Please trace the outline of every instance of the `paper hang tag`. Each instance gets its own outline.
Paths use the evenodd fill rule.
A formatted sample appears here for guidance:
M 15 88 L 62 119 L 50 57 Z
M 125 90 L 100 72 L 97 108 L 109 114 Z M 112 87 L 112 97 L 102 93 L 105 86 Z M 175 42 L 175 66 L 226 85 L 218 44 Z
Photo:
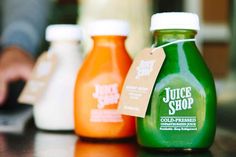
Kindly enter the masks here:
M 56 55 L 46 52 L 44 52 L 38 59 L 32 71 L 31 77 L 30 78 L 27 82 L 25 86 L 18 99 L 18 102 L 23 103 L 29 104 L 33 104 L 39 100 L 43 94 L 47 86 L 49 81 L 53 74 L 56 68 L 57 64 L 57 59 Z
M 126 78 L 122 91 L 120 100 L 119 102 L 118 111 L 122 114 L 139 117 L 145 117 L 146 112 L 152 91 L 154 85 L 157 77 L 165 58 L 165 53 L 163 49 L 164 48 L 147 48 L 149 49 L 145 49 L 136 57 L 135 58 Z

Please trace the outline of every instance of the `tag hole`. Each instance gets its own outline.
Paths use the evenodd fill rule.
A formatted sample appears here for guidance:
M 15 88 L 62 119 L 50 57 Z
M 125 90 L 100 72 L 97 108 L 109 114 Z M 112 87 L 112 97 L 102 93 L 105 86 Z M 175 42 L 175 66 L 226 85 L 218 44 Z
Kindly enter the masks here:
M 150 55 L 153 55 L 153 52 L 150 52 Z

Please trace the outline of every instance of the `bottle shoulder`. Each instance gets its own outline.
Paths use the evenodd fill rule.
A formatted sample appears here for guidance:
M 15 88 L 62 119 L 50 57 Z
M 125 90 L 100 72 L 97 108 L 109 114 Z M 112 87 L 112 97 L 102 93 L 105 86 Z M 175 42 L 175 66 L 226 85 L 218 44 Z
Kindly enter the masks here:
M 78 79 L 82 80 L 91 80 L 96 79 L 107 80 L 111 79 L 112 80 L 119 80 L 124 78 L 127 73 L 132 61 L 131 62 L 131 58 L 127 55 L 116 55 L 108 54 L 110 55 L 104 54 L 100 56 L 96 54 L 93 53 L 95 52 L 90 52 L 85 59 L 79 71 L 78 75 L 79 75 Z M 100 52 L 98 53 L 102 53 L 104 52 Z
M 182 43 L 179 43 L 167 46 L 168 47 L 164 47 L 164 51 L 166 55 L 165 61 L 164 61 L 161 72 L 159 73 L 181 73 L 191 73 L 195 75 L 211 75 L 211 74 L 200 52 L 194 42 L 186 42 Z
M 215 87 L 214 80 L 211 75 L 207 74 L 199 76 L 193 73 L 189 72 L 181 72 L 177 73 L 170 73 L 166 75 L 159 75 L 157 78 L 155 85 L 154 84 L 155 91 L 160 91 L 165 88 L 168 87 L 177 88 L 182 87 L 186 87 L 190 86 L 194 88 L 201 93 L 203 93 L 200 95 L 206 95 L 209 91 L 213 91 L 215 94 Z

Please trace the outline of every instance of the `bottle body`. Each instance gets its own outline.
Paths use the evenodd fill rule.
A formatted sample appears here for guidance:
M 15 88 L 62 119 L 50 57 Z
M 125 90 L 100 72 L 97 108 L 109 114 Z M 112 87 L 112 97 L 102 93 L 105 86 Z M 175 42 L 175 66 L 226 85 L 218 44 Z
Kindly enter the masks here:
M 48 53 L 56 56 L 57 60 L 57 65 L 55 70 L 42 97 L 36 104 L 33 109 L 35 122 L 37 127 L 41 129 L 46 130 L 65 131 L 74 129 L 73 108 L 73 91 L 77 72 L 80 65 L 82 61 L 82 57 L 80 53 L 80 48 L 77 42 L 67 42 L 61 41 L 63 42 L 58 42 L 52 43 L 48 51 Z
M 94 38 L 94 47 L 93 49 L 86 59 L 78 74 L 76 83 L 75 88 L 74 100 L 75 132 L 82 137 L 104 139 L 113 139 L 129 137 L 133 136 L 135 132 L 134 121 L 134 117 L 120 115 L 117 111 L 117 106 L 119 99 L 123 83 L 131 63 L 131 59 L 126 51 L 124 44 L 125 37 L 119 36 L 99 36 Z
M 216 128 L 216 95 L 214 81 L 211 74 L 203 60 L 196 46 L 194 41 L 184 41 L 175 43 L 163 48 L 166 54 L 166 58 L 155 83 L 149 104 L 146 117 L 144 118 L 137 118 L 137 126 L 138 142 L 143 146 L 160 149 L 204 149 L 210 147 L 213 142 Z M 190 38 L 194 38 L 195 32 L 190 30 L 162 30 L 157 32 L 156 47 L 173 41 L 189 39 Z

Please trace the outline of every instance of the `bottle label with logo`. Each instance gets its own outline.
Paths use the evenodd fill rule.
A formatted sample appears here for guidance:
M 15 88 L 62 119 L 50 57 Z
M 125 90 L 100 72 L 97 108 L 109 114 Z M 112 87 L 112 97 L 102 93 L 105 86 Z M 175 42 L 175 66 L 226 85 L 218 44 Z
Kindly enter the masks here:
M 95 90 L 92 96 L 97 102 L 96 109 L 92 109 L 90 115 L 90 121 L 93 122 L 123 122 L 121 114 L 118 113 L 116 108 L 114 108 L 114 104 L 117 108 L 117 104 L 119 100 L 120 96 L 120 94 L 118 90 L 118 84 L 116 83 L 112 84 L 104 84 L 106 85 L 100 84 L 96 84 L 95 86 Z
M 192 87 L 188 86 L 186 87 L 176 88 L 172 88 L 168 87 L 164 88 L 164 92 L 165 94 L 163 98 L 162 99 L 163 104 L 168 110 L 168 111 L 165 115 L 161 116 L 160 117 L 160 130 L 180 130 L 178 131 L 185 130 L 189 131 L 192 130 L 197 130 L 197 120 L 196 115 L 192 115 L 186 116 L 188 114 L 184 114 L 184 116 L 182 116 L 178 113 L 181 113 L 188 112 L 192 110 L 194 105 L 196 105 L 192 94 Z

